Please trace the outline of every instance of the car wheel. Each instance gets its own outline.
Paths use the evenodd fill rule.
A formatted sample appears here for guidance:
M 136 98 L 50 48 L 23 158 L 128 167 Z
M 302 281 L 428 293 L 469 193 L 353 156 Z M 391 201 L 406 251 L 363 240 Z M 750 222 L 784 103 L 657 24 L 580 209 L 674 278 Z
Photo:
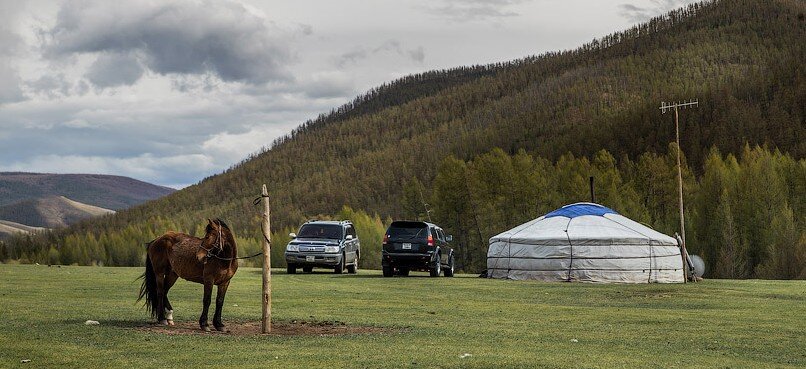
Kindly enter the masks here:
M 443 271 L 445 277 L 453 277 L 454 275 L 454 258 L 452 254 L 449 257 L 448 263 L 448 267 L 444 269 L 444 273 Z
M 287 274 L 296 274 L 296 265 L 292 264 L 288 264 L 287 267 Z
M 440 275 L 441 271 L 441 258 L 438 254 L 437 259 L 437 261 L 434 266 L 433 265 L 430 269 L 430 276 L 433 277 L 437 277 Z
M 311 266 L 306 266 L 302 268 L 305 273 L 311 273 L 313 269 L 313 267 Z
M 345 266 L 345 260 L 346 258 L 343 252 L 342 257 L 339 263 L 334 269 L 334 273 L 336 274 L 340 274 L 344 272 Z
M 347 266 L 347 269 L 348 273 L 353 274 L 357 273 L 358 269 L 359 259 L 357 255 L 354 262 L 352 265 Z
M 382 269 L 384 278 L 385 277 L 392 277 L 393 275 L 393 268 L 390 266 L 383 266 Z

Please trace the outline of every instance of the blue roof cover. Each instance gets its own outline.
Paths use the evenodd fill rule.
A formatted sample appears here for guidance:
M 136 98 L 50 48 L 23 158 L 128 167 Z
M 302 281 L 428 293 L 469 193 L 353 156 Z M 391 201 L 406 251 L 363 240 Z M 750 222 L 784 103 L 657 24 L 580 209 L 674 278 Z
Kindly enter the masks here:
M 601 205 L 593 203 L 577 203 L 573 204 L 570 204 L 549 213 L 544 216 L 544 218 L 558 217 L 559 216 L 570 218 L 587 215 L 602 216 L 609 213 L 618 214 L 618 213 L 611 209 Z

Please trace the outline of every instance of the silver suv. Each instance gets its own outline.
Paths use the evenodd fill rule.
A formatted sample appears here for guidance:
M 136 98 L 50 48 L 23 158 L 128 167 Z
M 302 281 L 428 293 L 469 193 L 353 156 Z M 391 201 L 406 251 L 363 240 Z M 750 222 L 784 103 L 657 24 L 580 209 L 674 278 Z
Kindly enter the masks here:
M 288 243 L 285 253 L 288 274 L 296 273 L 297 268 L 301 267 L 305 273 L 310 273 L 316 267 L 333 269 L 335 273 L 340 274 L 346 269 L 350 273 L 357 273 L 360 256 L 360 242 L 356 234 L 353 224 L 349 221 L 318 221 L 312 220 L 303 224 L 297 234 L 291 233 L 292 240 Z

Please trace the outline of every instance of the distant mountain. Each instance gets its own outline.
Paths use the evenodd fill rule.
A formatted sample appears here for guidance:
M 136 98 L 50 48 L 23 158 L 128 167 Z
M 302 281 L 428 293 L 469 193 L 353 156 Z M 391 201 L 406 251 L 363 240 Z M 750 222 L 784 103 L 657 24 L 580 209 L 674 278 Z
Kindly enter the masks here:
M 19 233 L 24 233 L 28 234 L 33 232 L 45 230 L 45 228 L 37 227 L 26 226 L 26 225 L 8 221 L 0 220 L 0 239 L 6 238 L 12 234 Z
M 29 233 L 51 228 L 59 228 L 68 226 L 85 219 L 102 215 L 112 214 L 116 211 L 140 204 L 176 192 L 171 188 L 155 185 L 122 176 L 87 174 L 52 174 L 9 172 L 0 172 L 0 238 L 4 238 L 13 233 Z
M 85 219 L 92 217 L 115 213 L 115 211 L 71 200 L 63 196 L 50 196 L 42 198 L 26 200 L 7 205 L 0 206 L 0 219 L 32 227 L 55 228 L 64 227 Z
M 126 177 L 107 175 L 85 174 L 51 174 L 8 172 L 0 172 L 0 206 L 17 203 L 21 201 L 39 199 L 56 196 L 63 196 L 69 199 L 85 204 L 113 210 L 119 210 L 143 203 L 169 194 L 175 191 L 171 188 L 155 185 Z

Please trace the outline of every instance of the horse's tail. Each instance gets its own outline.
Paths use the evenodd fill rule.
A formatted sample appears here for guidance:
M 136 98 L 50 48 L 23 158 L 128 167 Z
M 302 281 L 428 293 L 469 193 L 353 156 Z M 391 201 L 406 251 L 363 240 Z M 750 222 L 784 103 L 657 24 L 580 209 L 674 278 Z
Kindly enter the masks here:
M 147 311 L 149 311 L 152 317 L 156 318 L 158 311 L 157 288 L 157 282 L 152 263 L 147 251 L 146 256 L 146 268 L 144 274 L 140 277 L 144 280 L 141 285 L 138 300 L 138 302 L 145 297 L 145 306 Z

